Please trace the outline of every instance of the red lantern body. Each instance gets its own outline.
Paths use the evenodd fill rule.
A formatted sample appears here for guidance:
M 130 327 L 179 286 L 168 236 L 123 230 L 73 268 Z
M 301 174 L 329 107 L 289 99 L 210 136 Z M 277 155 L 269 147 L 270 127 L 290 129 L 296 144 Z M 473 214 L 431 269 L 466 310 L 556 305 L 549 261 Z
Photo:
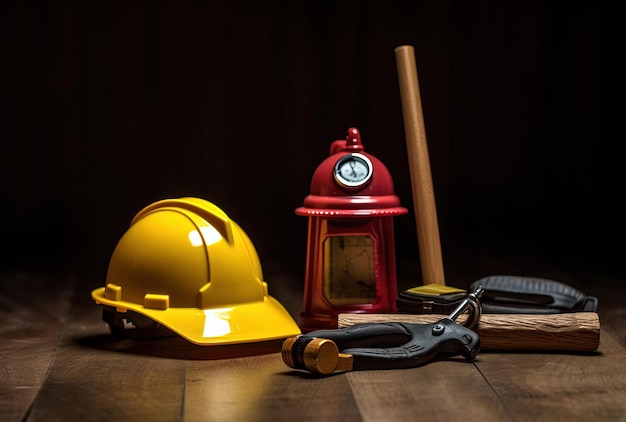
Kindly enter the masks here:
M 400 206 L 399 198 L 394 194 L 393 183 L 389 171 L 379 159 L 364 152 L 358 129 L 350 128 L 346 139 L 333 142 L 330 155 L 318 167 L 313 176 L 310 195 L 306 197 L 302 206 L 296 210 L 296 214 L 309 217 L 306 271 L 303 308 L 300 325 L 304 332 L 319 329 L 336 328 L 338 313 L 387 313 L 396 311 L 397 285 L 396 277 L 393 217 L 408 213 L 407 209 Z

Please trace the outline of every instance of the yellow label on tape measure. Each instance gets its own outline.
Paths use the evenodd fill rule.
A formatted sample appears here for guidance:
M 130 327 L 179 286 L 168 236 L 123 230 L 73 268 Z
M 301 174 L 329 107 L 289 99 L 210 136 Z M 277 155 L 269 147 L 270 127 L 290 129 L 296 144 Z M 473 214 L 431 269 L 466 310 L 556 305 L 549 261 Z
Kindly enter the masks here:
M 406 291 L 421 294 L 437 296 L 448 294 L 459 293 L 465 293 L 465 290 L 457 288 L 451 286 L 436 284 L 426 284 L 428 285 L 417 286 L 409 289 Z

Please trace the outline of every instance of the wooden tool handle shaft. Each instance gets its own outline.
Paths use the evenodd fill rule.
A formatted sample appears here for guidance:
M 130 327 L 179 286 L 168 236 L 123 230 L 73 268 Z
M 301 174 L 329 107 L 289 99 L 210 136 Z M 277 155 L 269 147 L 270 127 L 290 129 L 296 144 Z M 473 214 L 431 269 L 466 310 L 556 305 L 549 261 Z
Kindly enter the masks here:
M 516 314 L 483 314 L 476 330 L 481 340 L 481 349 L 495 351 L 561 351 L 592 352 L 598 348 L 600 337 L 600 321 L 597 313 L 585 312 L 542 315 Z M 433 323 L 446 316 L 442 315 L 384 314 L 339 314 L 339 328 L 362 323 L 386 322 Z M 461 315 L 458 320 L 462 324 L 467 315 Z
M 445 284 L 444 272 L 437 215 L 427 142 L 422 107 L 414 51 L 412 46 L 400 46 L 395 49 L 395 55 L 397 64 L 404 123 L 412 190 L 423 284 Z

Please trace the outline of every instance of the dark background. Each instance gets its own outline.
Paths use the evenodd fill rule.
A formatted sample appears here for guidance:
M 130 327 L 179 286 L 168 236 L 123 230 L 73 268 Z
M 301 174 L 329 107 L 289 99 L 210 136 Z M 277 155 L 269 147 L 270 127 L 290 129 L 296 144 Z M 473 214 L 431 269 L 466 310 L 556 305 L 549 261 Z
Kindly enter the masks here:
M 395 220 L 399 276 L 419 277 L 417 246 L 394 48 L 405 43 L 415 47 L 446 270 L 462 284 L 480 276 L 505 271 L 552 277 L 562 270 L 571 275 L 595 273 L 623 273 L 623 164 L 624 156 L 622 7 L 615 2 L 370 1 L 19 1 L 2 3 L 3 126 L 0 214 L 0 263 L 2 271 L 72 271 L 87 275 L 97 286 L 102 284 L 111 252 L 135 213 L 152 202 L 169 197 L 198 196 L 217 204 L 248 233 L 257 247 L 267 278 L 280 271 L 304 274 L 307 220 L 293 213 L 307 194 L 313 170 L 327 155 L 331 141 L 344 137 L 349 126 L 359 127 L 366 150 L 381 159 L 391 170 L 398 196 L 411 213 Z

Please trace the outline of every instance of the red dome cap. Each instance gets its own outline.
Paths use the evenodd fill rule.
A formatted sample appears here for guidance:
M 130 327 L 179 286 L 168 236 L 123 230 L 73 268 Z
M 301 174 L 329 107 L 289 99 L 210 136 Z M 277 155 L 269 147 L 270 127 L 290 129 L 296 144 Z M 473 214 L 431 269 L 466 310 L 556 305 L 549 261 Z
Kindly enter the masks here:
M 295 210 L 297 215 L 308 216 L 317 216 L 324 215 L 333 216 L 356 217 L 383 215 L 393 216 L 407 214 L 407 209 L 400 206 L 400 200 L 394 193 L 393 181 L 387 168 L 382 162 L 372 155 L 364 152 L 358 129 L 350 127 L 346 139 L 334 141 L 331 146 L 330 154 L 317 168 L 313 176 L 310 189 L 310 194 L 304 200 L 303 206 Z M 369 170 L 367 174 L 361 172 L 359 179 L 363 180 L 352 183 L 342 179 L 340 164 L 353 160 L 361 162 L 362 171 Z M 350 172 L 354 164 L 349 167 L 345 167 Z

